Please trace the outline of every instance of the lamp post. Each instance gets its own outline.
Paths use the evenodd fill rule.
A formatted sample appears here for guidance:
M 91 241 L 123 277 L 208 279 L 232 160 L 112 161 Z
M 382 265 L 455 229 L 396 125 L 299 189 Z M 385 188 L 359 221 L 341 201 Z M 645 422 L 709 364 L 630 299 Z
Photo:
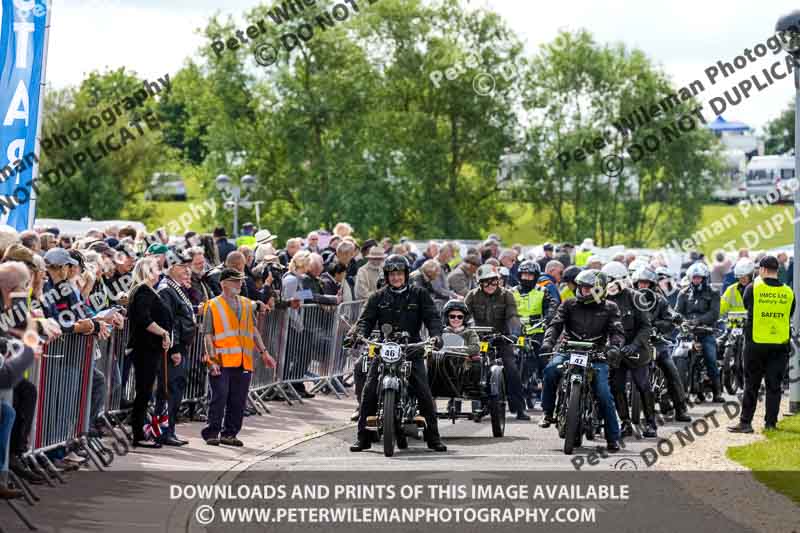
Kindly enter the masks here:
M 795 64 L 794 72 L 796 93 L 795 102 L 795 179 L 800 181 L 800 10 L 796 10 L 781 17 L 776 24 L 775 30 L 783 50 L 793 57 Z M 795 290 L 795 301 L 797 301 L 797 294 L 800 287 L 800 187 L 796 187 L 794 201 L 795 214 L 794 231 L 794 253 L 793 286 Z M 789 411 L 793 414 L 800 413 L 800 349 L 795 349 L 792 361 L 790 365 L 790 398 Z M 796 307 L 793 319 L 794 332 L 800 335 L 800 310 Z M 792 342 L 796 348 L 800 348 L 796 343 Z
M 238 209 L 241 204 L 248 201 L 250 192 L 255 188 L 256 182 L 256 178 L 251 175 L 241 176 L 239 184 L 235 184 L 229 176 L 223 174 L 218 176 L 216 180 L 217 189 L 222 193 L 227 196 L 224 206 L 233 209 L 234 218 L 233 225 L 233 235 L 234 239 L 238 237 Z

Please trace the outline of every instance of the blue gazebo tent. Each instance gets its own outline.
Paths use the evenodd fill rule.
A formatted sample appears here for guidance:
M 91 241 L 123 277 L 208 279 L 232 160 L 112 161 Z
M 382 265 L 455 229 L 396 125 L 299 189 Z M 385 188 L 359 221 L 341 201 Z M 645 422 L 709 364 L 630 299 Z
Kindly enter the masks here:
M 716 133 L 725 131 L 730 132 L 744 132 L 749 130 L 752 128 L 745 123 L 734 121 L 726 121 L 722 116 L 718 116 L 712 123 L 708 125 L 709 129 Z

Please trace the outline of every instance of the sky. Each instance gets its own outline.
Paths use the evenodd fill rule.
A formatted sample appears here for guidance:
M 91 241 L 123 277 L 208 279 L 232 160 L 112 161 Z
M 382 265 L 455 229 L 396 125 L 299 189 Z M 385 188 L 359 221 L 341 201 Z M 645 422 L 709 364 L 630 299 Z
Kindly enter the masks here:
M 767 84 L 761 71 L 784 57 L 770 53 L 727 78 L 721 77 L 712 87 L 704 71 L 719 61 L 731 62 L 746 49 L 765 42 L 773 33 L 775 23 L 780 16 L 797 8 L 796 2 L 788 0 L 768 0 L 765 7 L 751 0 L 673 0 L 666 2 L 631 0 L 559 0 L 555 2 L 528 0 L 469 0 L 471 6 L 486 7 L 498 12 L 525 42 L 528 53 L 533 54 L 541 44 L 552 40 L 560 29 L 573 30 L 585 28 L 601 43 L 621 42 L 630 48 L 639 48 L 672 79 L 676 89 L 700 79 L 707 89 L 697 98 L 704 103 L 704 116 L 711 120 L 715 115 L 707 102 L 750 76 L 757 75 L 763 85 Z M 88 72 L 123 66 L 148 80 L 175 72 L 205 43 L 198 31 L 213 14 L 230 15 L 240 22 L 243 13 L 256 5 L 255 0 L 54 0 L 51 15 L 51 29 L 47 70 L 47 85 L 58 88 L 79 83 Z M 722 113 L 726 120 L 739 120 L 759 129 L 789 106 L 795 93 L 790 76 L 761 91 L 753 90 L 750 97 Z M 264 0 L 268 6 L 278 0 Z

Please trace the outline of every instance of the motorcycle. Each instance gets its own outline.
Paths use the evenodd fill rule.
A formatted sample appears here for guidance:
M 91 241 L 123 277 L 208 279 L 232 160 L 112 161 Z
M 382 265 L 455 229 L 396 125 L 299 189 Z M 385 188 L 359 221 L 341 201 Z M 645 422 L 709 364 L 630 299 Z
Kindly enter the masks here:
M 380 328 L 386 343 L 360 337 L 361 341 L 369 345 L 370 354 L 377 353 L 373 364 L 378 364 L 378 406 L 376 415 L 367 417 L 366 430 L 375 431 L 383 441 L 385 457 L 393 457 L 396 443 L 398 449 L 408 448 L 408 441 L 403 427 L 407 424 L 424 427 L 424 418 L 415 416 L 416 410 L 416 401 L 410 393 L 409 379 L 413 363 L 405 358 L 409 349 L 425 348 L 431 345 L 431 339 L 417 343 L 407 343 L 409 334 L 405 332 L 392 332 L 392 325 L 385 324 Z
M 492 328 L 475 327 L 476 331 L 484 334 L 479 355 L 469 356 L 457 350 L 463 346 L 463 340 L 459 335 L 445 333 L 442 337 L 443 349 L 430 351 L 428 374 L 431 391 L 435 398 L 449 398 L 447 417 L 454 423 L 457 418 L 479 419 L 488 414 L 491 418 L 492 434 L 497 438 L 504 436 L 506 411 L 506 389 L 504 368 L 501 358 L 497 356 L 496 344 L 502 340 L 511 341 L 511 339 L 501 334 L 492 333 Z M 477 412 L 468 414 L 460 411 L 461 400 L 469 400 L 480 405 Z
M 684 386 L 687 395 L 695 394 L 699 403 L 705 401 L 705 392 L 711 389 L 711 381 L 704 363 L 702 347 L 699 336 L 714 334 L 715 330 L 712 326 L 695 324 L 688 322 L 683 322 L 680 327 L 673 358 Z
M 728 324 L 729 328 L 725 344 L 722 371 L 722 378 L 724 387 L 729 394 L 736 394 L 738 390 L 744 388 L 743 354 L 744 346 L 744 323 L 747 316 L 747 312 L 730 312 L 728 315 Z
M 564 372 L 558 388 L 556 402 L 556 424 L 560 438 L 564 439 L 564 454 L 571 455 L 575 447 L 580 447 L 584 436 L 592 441 L 600 425 L 599 412 L 591 384 L 593 379 L 596 379 L 592 363 L 596 361 L 606 361 L 605 353 L 596 349 L 596 339 L 588 342 L 564 340 L 561 345 L 561 352 L 570 356 L 562 365 Z
M 542 386 L 539 363 L 539 358 L 537 354 L 541 342 L 535 339 L 536 335 L 542 335 L 533 332 L 545 326 L 545 320 L 534 321 L 532 316 L 530 324 L 523 327 L 523 335 L 519 336 L 516 343 L 517 349 L 517 361 L 521 376 L 523 392 L 528 409 L 534 409 L 536 401 L 536 393 L 541 391 Z

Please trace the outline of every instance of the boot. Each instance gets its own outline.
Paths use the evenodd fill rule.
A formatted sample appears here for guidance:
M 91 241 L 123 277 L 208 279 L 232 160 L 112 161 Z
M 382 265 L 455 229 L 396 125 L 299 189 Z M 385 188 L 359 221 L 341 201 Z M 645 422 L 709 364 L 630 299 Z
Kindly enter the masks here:
M 624 437 L 629 437 L 633 436 L 633 428 L 630 420 L 623 420 L 621 426 L 621 436 Z
M 646 427 L 642 435 L 645 438 L 657 438 L 657 427 L 655 422 L 656 421 L 652 419 L 647 422 Z
M 364 450 L 367 450 L 371 448 L 371 439 L 367 436 L 358 436 L 356 440 L 350 447 L 350 452 L 360 452 Z
M 557 422 L 552 413 L 544 413 L 544 416 L 542 420 L 539 425 L 539 427 L 544 428 L 548 428 L 553 424 Z
M 721 394 L 721 388 L 720 379 L 718 375 L 715 379 L 712 379 L 712 390 L 713 396 L 712 403 L 724 403 L 725 401 Z
M 20 490 L 8 488 L 5 484 L 0 484 L 0 499 L 9 500 L 23 497 L 23 492 Z
M 675 411 L 675 415 L 674 420 L 678 422 L 691 422 L 692 418 L 688 415 L 688 411 L 685 403 L 681 403 L 676 406 Z
M 447 447 L 443 444 L 441 440 L 437 439 L 430 441 L 427 444 L 428 448 L 437 452 L 445 452 L 447 451 Z

